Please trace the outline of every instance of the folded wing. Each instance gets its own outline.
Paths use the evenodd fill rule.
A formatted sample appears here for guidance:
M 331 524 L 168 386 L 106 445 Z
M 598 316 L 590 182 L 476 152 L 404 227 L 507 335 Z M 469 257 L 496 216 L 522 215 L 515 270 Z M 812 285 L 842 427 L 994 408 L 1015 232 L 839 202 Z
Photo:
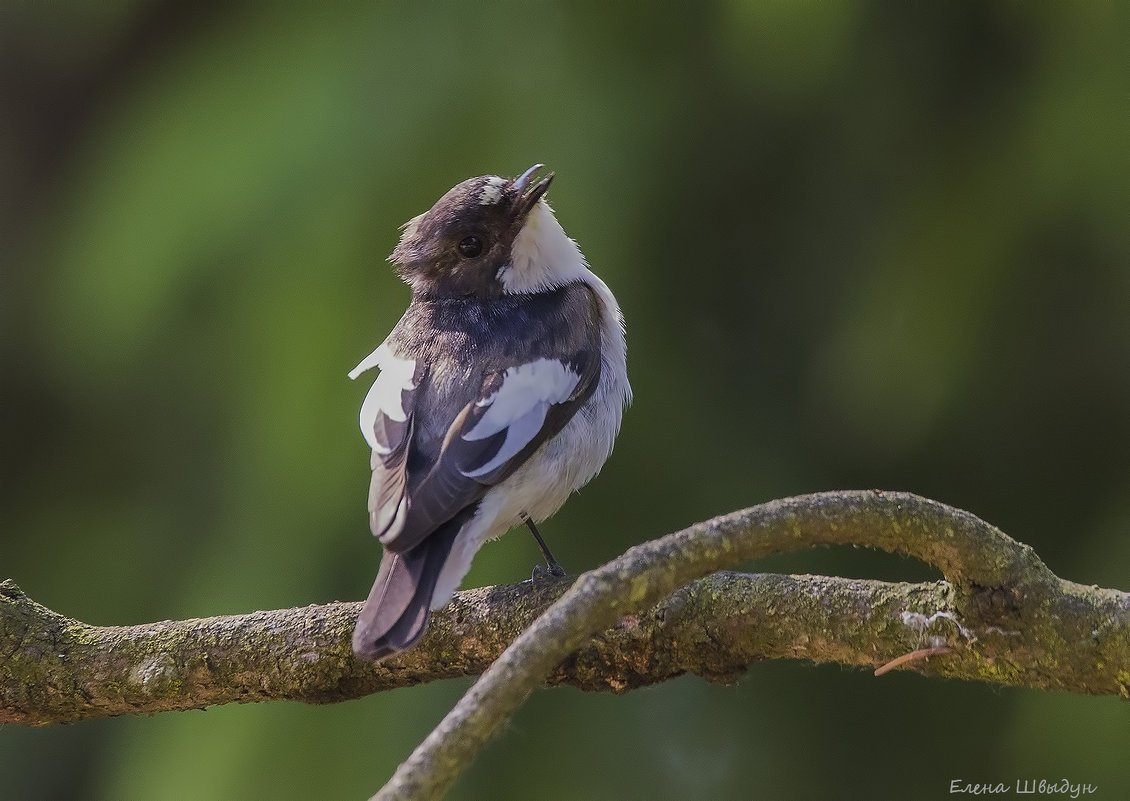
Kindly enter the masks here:
M 373 452 L 373 477 L 370 494 L 370 521 L 373 532 L 391 551 L 402 552 L 412 548 L 443 524 L 479 500 L 489 487 L 502 481 L 524 463 L 539 446 L 562 429 L 592 393 L 599 381 L 600 354 L 587 350 L 572 354 L 568 359 L 541 358 L 487 373 L 472 400 L 461 407 L 447 428 L 436 457 L 427 469 L 413 475 L 413 450 L 425 444 L 414 440 L 414 415 L 428 397 L 427 368 L 412 363 L 410 379 L 407 364 L 398 365 L 399 377 L 392 376 L 379 392 L 374 384 L 374 412 L 370 414 Z

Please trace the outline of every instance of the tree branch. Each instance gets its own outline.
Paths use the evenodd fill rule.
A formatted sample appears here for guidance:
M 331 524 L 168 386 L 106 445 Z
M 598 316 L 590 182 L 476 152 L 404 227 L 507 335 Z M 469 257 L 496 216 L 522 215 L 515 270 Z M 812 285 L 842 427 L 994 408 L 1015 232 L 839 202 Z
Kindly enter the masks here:
M 1036 686 L 1048 686 L 1049 675 L 1086 676 L 1078 689 L 1090 691 L 1089 677 L 1095 672 L 1114 671 L 1106 685 L 1124 697 L 1130 696 L 1130 594 L 1091 590 L 1057 579 L 1029 548 L 968 513 L 911 494 L 858 491 L 823 493 L 775 501 L 708 521 L 633 548 L 614 561 L 580 577 L 562 597 L 515 640 L 471 688 L 372 800 L 438 799 L 531 692 L 556 666 L 594 633 L 606 629 L 623 616 L 648 607 L 687 582 L 733 563 L 812 545 L 858 544 L 916 557 L 941 569 L 955 593 L 955 621 L 964 618 L 989 634 L 1018 638 L 1001 660 L 977 656 L 984 651 L 963 650 L 979 678 L 1029 676 Z M 971 643 L 978 635 L 963 621 L 962 637 Z M 830 633 L 816 630 L 810 633 L 817 642 Z M 1090 599 L 1100 606 L 1078 614 Z M 962 661 L 946 654 L 938 661 Z M 865 620 L 871 613 L 864 607 L 858 611 Z M 1035 660 L 1031 648 L 1048 661 Z M 932 612 L 923 623 L 939 619 Z M 901 619 L 916 623 L 912 614 Z
M 718 681 L 735 681 L 756 659 L 799 658 L 875 668 L 917 649 L 934 655 L 900 665 L 923 674 L 1130 697 L 1130 594 L 1060 581 L 1030 550 L 968 513 L 905 493 L 838 492 L 781 500 L 717 518 L 643 545 L 580 579 L 508 585 L 462 592 L 439 614 L 418 648 L 375 666 L 353 659 L 349 637 L 361 604 L 350 603 L 123 627 L 94 627 L 65 617 L 34 603 L 11 582 L 0 583 L 0 721 L 37 725 L 117 714 L 199 708 L 213 704 L 285 699 L 324 703 L 453 676 L 477 675 L 496 662 L 383 790 L 380 798 L 437 797 L 534 687 L 545 682 L 621 692 L 690 672 Z M 687 585 L 696 578 L 741 561 L 797 548 L 840 543 L 869 546 L 914 556 L 940 567 L 947 581 L 910 584 L 823 577 L 716 573 Z

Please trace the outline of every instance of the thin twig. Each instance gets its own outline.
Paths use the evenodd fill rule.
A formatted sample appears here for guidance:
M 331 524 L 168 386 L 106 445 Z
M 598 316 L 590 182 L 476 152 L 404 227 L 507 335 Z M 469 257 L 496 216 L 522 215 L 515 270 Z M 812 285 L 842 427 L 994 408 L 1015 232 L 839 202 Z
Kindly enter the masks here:
M 875 669 L 873 676 L 879 677 L 896 668 L 915 661 L 922 660 L 927 660 L 932 656 L 950 653 L 954 650 L 947 646 L 937 646 L 928 648 L 920 649 L 902 655 Z

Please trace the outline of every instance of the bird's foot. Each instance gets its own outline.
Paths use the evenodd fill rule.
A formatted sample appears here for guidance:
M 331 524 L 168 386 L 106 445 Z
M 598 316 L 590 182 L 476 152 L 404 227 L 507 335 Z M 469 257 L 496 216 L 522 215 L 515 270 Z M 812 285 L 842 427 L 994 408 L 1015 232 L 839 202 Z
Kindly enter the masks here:
M 529 517 L 525 516 L 524 521 L 534 537 L 546 560 L 546 566 L 539 564 L 534 567 L 531 578 L 532 581 L 542 581 L 552 578 L 564 578 L 567 574 L 565 570 L 553 556 L 535 524 Z
M 534 566 L 531 577 L 531 581 L 536 582 L 565 577 L 567 573 L 563 567 L 556 561 L 547 565 L 537 564 Z

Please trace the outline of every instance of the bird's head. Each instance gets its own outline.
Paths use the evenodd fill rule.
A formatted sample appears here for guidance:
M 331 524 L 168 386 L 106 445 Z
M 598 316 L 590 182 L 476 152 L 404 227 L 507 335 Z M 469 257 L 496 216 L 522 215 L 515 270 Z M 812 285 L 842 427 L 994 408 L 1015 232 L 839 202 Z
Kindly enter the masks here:
M 400 241 L 390 257 L 404 281 L 410 284 L 417 295 L 436 298 L 459 297 L 493 298 L 504 295 L 536 292 L 573 281 L 578 269 L 586 269 L 577 245 L 565 235 L 544 198 L 555 174 L 550 173 L 536 183 L 534 177 L 544 166 L 537 163 L 515 179 L 484 175 L 461 182 L 441 197 L 431 209 L 405 223 Z

